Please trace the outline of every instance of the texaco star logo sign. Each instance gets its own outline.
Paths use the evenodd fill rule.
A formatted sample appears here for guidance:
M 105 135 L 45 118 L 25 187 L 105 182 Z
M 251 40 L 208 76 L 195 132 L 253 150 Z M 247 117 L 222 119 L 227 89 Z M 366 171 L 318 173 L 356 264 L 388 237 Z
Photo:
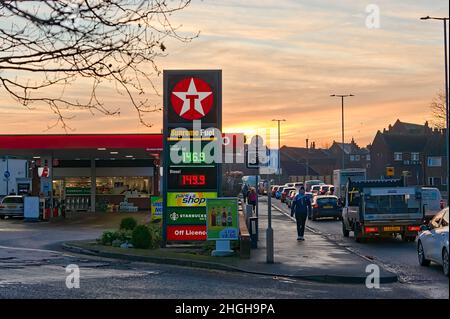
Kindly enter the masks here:
M 211 111 L 213 103 L 213 95 L 212 90 L 206 82 L 199 78 L 190 77 L 182 80 L 177 83 L 174 88 L 171 95 L 171 104 L 176 113 L 181 117 L 188 120 L 197 120 L 202 118 L 208 114 Z

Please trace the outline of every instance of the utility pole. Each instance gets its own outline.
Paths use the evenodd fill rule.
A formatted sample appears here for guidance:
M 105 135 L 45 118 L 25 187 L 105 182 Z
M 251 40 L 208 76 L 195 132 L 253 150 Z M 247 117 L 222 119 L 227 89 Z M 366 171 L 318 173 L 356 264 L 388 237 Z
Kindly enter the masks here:
M 449 175 L 450 169 L 449 146 L 450 139 L 449 124 L 449 94 L 448 71 L 448 56 L 447 33 L 447 22 L 450 18 L 442 17 L 433 17 L 427 16 L 420 19 L 423 20 L 438 20 L 443 21 L 444 31 L 444 66 L 445 82 L 444 80 L 445 86 L 445 91 L 446 127 L 446 173 L 447 183 L 446 181 L 447 187 L 447 206 L 450 206 L 450 182 Z
M 351 94 L 343 95 L 332 94 L 331 97 L 340 97 L 341 99 L 341 110 L 342 108 L 341 114 L 342 120 L 341 118 L 342 123 L 341 127 L 342 141 L 342 161 L 341 168 L 344 169 L 345 167 L 345 149 L 344 145 L 345 141 L 344 136 L 344 98 L 348 97 L 352 97 L 355 95 Z

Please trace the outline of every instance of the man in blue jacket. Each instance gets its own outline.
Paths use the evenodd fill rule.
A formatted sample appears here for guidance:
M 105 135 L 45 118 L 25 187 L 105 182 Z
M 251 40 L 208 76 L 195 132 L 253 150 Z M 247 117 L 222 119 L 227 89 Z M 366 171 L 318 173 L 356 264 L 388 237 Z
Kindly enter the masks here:
M 302 186 L 299 191 L 299 192 L 295 197 L 292 203 L 291 208 L 291 216 L 295 216 L 297 223 L 297 229 L 298 235 L 297 240 L 304 241 L 304 234 L 305 226 L 308 214 L 308 210 L 311 210 L 311 202 L 309 197 L 305 195 L 305 188 Z

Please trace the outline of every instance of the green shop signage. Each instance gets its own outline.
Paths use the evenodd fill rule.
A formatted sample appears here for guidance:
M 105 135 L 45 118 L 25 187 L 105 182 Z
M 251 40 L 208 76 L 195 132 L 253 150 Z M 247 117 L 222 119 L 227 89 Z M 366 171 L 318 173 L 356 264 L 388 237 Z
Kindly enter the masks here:
M 90 195 L 91 191 L 91 188 L 81 187 L 66 187 L 65 191 L 66 195 Z
M 206 215 L 204 207 L 168 207 L 168 225 L 197 225 L 202 224 L 206 225 Z

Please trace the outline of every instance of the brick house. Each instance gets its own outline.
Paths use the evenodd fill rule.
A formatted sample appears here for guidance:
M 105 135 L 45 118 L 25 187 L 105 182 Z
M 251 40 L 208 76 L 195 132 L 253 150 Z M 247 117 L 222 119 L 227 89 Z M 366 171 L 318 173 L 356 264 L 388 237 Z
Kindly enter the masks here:
M 342 155 L 344 152 L 344 164 L 345 168 L 363 168 L 368 169 L 370 166 L 370 152 L 368 148 L 362 148 L 358 146 L 352 137 L 351 143 L 344 143 L 344 144 L 334 141 L 328 151 L 332 157 L 336 159 L 335 169 L 342 168 Z
M 429 127 L 427 122 L 423 125 L 402 122 L 398 119 L 394 125 L 389 125 L 388 130 L 378 131 L 370 147 L 371 163 L 369 171 L 369 177 L 374 179 L 387 178 L 387 167 L 394 167 L 394 174 L 393 178 L 399 178 L 403 175 L 407 175 L 407 183 L 410 185 L 431 185 L 443 189 L 442 185 L 446 183 L 445 174 L 445 136 L 443 131 L 435 130 Z

